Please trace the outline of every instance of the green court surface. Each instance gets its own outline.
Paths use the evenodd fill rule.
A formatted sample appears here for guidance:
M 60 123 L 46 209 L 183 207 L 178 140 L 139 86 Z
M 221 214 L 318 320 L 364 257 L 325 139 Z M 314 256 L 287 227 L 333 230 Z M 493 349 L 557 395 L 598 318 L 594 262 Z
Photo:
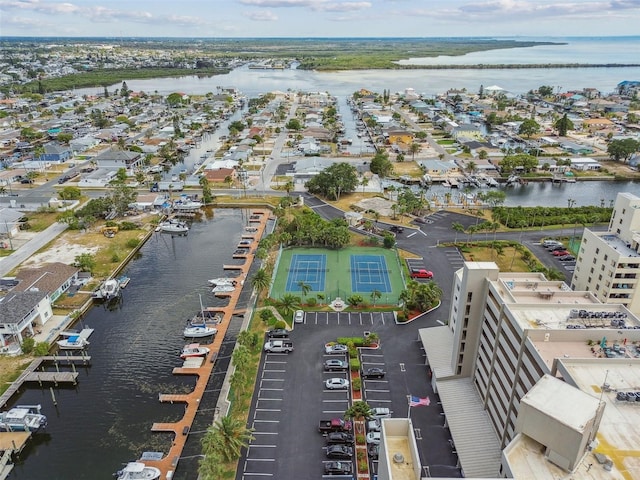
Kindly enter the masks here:
M 372 304 L 371 291 L 378 291 L 382 295 L 374 302 L 379 305 L 399 303 L 399 294 L 405 287 L 400 261 L 395 250 L 372 247 L 349 247 L 338 250 L 315 248 L 288 248 L 281 251 L 278 259 L 269 296 L 277 299 L 286 294 L 293 294 L 304 298 L 314 297 L 319 293 L 323 294 L 325 299 L 318 303 L 329 303 L 338 296 L 345 300 L 353 294 L 361 295 L 365 302 Z M 312 289 L 303 297 L 301 282 Z

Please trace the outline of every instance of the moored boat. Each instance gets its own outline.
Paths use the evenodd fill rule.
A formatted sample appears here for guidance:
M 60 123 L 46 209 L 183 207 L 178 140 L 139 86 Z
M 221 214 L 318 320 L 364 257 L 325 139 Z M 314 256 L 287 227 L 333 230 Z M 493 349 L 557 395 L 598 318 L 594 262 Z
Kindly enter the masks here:
M 217 328 L 207 326 L 203 324 L 204 325 L 189 325 L 185 328 L 183 333 L 184 337 L 189 338 L 201 338 L 217 334 Z
M 174 220 L 169 220 L 162 222 L 158 225 L 158 229 L 164 233 L 181 234 L 187 234 L 189 228 L 186 223 Z
M 60 349 L 69 350 L 76 350 L 85 349 L 90 343 L 87 339 L 82 336 L 78 335 L 72 335 L 60 340 L 56 342 Z
M 232 285 L 226 285 L 222 284 L 224 285 L 218 285 L 212 289 L 212 293 L 226 293 L 231 292 L 235 290 L 236 286 Z
M 180 357 L 184 359 L 184 358 L 205 356 L 209 353 L 210 349 L 202 346 L 198 343 L 193 343 L 184 346 L 180 355 Z
M 98 290 L 93 293 L 93 298 L 99 300 L 103 300 L 108 301 L 112 300 L 116 298 L 120 295 L 120 284 L 119 280 L 115 279 L 109 279 L 102 283 L 102 284 Z
M 0 431 L 9 432 L 15 431 L 36 432 L 45 428 L 47 424 L 47 419 L 45 415 L 41 414 L 41 405 L 19 405 L 5 412 L 0 412 Z
M 155 480 L 159 478 L 161 474 L 161 471 L 155 467 L 148 466 L 141 462 L 129 462 L 125 467 L 114 474 L 117 480 Z
M 127 275 L 123 275 L 118 278 L 119 285 L 120 283 L 120 288 L 124 288 L 128 285 L 130 281 L 130 277 L 126 276 Z
M 237 279 L 228 277 L 218 277 L 220 278 L 215 278 L 208 280 L 209 285 L 217 286 L 221 285 L 225 285 L 236 286 L 237 284 Z

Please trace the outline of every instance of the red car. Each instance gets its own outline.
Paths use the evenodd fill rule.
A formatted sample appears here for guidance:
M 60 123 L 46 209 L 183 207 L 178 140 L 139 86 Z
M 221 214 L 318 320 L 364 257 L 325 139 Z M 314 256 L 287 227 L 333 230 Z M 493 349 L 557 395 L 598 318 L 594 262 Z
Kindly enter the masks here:
M 433 272 L 430 271 L 425 269 L 411 269 L 410 274 L 411 278 L 425 278 L 429 279 L 433 278 Z
M 570 255 L 570 252 L 565 250 L 555 250 L 557 251 L 553 251 L 553 255 L 556 256 L 561 256 Z

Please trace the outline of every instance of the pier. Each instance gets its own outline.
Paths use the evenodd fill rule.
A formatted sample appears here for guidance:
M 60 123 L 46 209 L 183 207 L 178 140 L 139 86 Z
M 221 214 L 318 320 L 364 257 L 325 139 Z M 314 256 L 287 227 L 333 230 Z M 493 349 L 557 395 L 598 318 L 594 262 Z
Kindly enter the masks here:
M 153 424 L 151 430 L 155 432 L 173 432 L 174 438 L 171 447 L 167 455 L 160 459 L 145 459 L 144 464 L 160 469 L 162 473 L 161 478 L 166 479 L 172 478 L 187 440 L 190 430 L 214 367 L 229 324 L 233 316 L 244 310 L 236 308 L 243 285 L 231 292 L 224 293 L 229 299 L 228 306 L 215 308 L 224 318 L 217 326 L 218 331 L 212 343 L 208 345 L 210 351 L 206 357 L 199 359 L 200 364 L 196 365 L 190 361 L 185 361 L 182 367 L 173 368 L 173 375 L 194 375 L 198 377 L 193 392 L 186 394 L 159 394 L 159 401 L 170 403 L 185 403 L 185 413 L 181 420 L 174 422 L 161 422 Z M 238 265 L 224 265 L 223 269 L 241 270 L 245 279 L 253 261 L 255 248 L 266 227 L 266 223 L 270 215 L 269 210 L 256 210 L 250 216 L 250 221 L 255 225 L 251 227 L 251 252 L 246 255 L 245 263 Z

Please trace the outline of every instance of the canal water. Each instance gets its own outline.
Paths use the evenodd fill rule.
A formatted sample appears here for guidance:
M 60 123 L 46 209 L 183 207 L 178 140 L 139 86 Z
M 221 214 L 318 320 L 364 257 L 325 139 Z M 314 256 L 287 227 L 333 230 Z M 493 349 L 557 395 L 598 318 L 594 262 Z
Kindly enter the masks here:
M 159 393 L 184 393 L 192 389 L 196 377 L 171 375 L 172 369 L 182 365 L 178 352 L 185 343 L 182 333 L 186 320 L 200 309 L 200 296 L 204 306 L 223 306 L 228 301 L 215 298 L 206 283 L 209 278 L 224 276 L 222 265 L 239 263 L 232 254 L 248 221 L 248 210 L 219 209 L 208 211 L 192 224 L 188 237 L 155 233 L 142 248 L 139 255 L 124 271 L 132 279 L 124 291 L 121 302 L 109 308 L 101 305 L 91 309 L 78 326 L 95 328 L 88 351 L 92 358 L 90 368 L 78 367 L 79 381 L 77 388 L 55 388 L 56 407 L 48 389 L 26 388 L 13 404 L 41 404 L 48 419 L 47 434 L 35 436 L 25 449 L 8 479 L 41 480 L 109 479 L 124 463 L 138 458 L 143 451 L 168 451 L 172 435 L 151 432 L 152 423 L 178 420 L 184 412 L 184 405 L 161 404 L 158 399 Z M 242 319 L 234 316 L 191 434 L 174 479 L 195 479 L 201 435 L 211 422 L 219 392 Z M 246 301 L 249 294 L 246 287 L 241 299 Z

